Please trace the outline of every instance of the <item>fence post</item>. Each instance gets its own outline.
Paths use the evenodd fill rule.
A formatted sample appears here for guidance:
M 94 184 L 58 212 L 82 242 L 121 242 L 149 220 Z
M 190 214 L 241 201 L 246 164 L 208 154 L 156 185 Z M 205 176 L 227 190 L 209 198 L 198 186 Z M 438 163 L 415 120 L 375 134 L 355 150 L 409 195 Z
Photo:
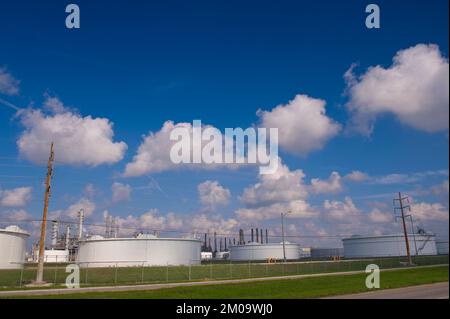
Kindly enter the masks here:
M 117 283 L 117 262 L 115 265 L 115 269 L 114 282 L 115 286 Z
M 189 281 L 191 281 L 191 261 L 189 261 Z
M 88 273 L 89 263 L 87 263 L 86 266 L 85 281 L 86 286 L 88 282 Z
M 167 261 L 166 266 L 166 282 L 169 282 L 169 266 Z
M 25 264 L 22 264 L 20 276 L 19 287 L 22 287 L 23 276 L 23 272 L 25 267 Z
M 144 264 L 145 262 L 142 263 L 141 278 L 141 283 L 145 282 L 144 281 Z
M 55 266 L 54 281 L 54 285 L 58 284 L 57 283 L 57 277 L 58 265 L 56 262 Z
M 249 278 L 251 278 L 251 268 L 250 261 L 248 261 L 248 268 Z
M 213 277 L 213 268 L 212 259 L 210 262 L 210 278 L 212 281 Z

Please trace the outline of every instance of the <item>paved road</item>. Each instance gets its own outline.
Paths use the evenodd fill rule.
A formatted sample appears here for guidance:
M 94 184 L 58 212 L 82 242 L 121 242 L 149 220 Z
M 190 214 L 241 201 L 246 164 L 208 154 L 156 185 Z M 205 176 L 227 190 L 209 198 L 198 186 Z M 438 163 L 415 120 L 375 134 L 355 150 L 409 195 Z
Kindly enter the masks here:
M 445 283 L 440 283 L 400 288 L 382 290 L 371 292 L 355 294 L 336 296 L 328 299 L 449 299 L 449 282 L 443 282 Z

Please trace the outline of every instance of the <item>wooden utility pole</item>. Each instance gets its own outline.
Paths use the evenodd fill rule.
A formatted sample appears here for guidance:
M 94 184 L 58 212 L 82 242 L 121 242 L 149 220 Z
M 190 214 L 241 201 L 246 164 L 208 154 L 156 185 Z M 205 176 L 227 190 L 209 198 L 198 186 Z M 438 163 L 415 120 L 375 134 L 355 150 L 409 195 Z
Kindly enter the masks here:
M 408 260 L 408 265 L 412 265 L 412 261 L 410 251 L 409 241 L 407 231 L 406 225 L 405 218 L 406 217 L 404 211 L 407 208 L 409 208 L 409 205 L 405 206 L 403 203 L 404 200 L 408 198 L 409 197 L 404 197 L 402 198 L 400 191 L 398 194 L 398 199 L 394 199 L 394 206 L 396 201 L 398 201 L 399 205 L 399 207 L 394 207 L 395 210 L 398 209 L 400 210 L 401 214 L 399 217 L 402 219 L 402 222 L 405 240 L 407 256 Z
M 45 243 L 46 230 L 46 226 L 48 207 L 50 192 L 50 187 L 53 170 L 52 166 L 54 158 L 54 154 L 53 147 L 54 145 L 52 141 L 50 151 L 50 155 L 48 161 L 48 169 L 46 178 L 44 204 L 42 222 L 41 227 L 41 231 L 39 249 L 39 254 L 37 274 L 36 281 L 37 284 L 44 283 L 43 277 L 44 265 Z

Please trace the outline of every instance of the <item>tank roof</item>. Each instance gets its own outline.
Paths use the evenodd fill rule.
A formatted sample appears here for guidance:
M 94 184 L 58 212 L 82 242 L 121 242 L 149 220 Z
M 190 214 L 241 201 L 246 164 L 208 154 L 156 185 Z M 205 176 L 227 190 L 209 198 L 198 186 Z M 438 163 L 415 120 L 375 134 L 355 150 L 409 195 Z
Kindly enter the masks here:
M 175 238 L 157 237 L 153 235 L 147 235 L 135 237 L 130 237 L 110 238 L 106 238 L 102 236 L 98 235 L 94 235 L 90 237 L 80 241 L 81 242 L 105 241 L 131 241 L 152 240 L 158 240 L 162 241 L 166 240 L 171 241 L 195 241 L 202 242 L 202 240 L 194 238 Z
M 14 225 L 10 225 L 12 226 L 7 226 L 6 228 L 2 229 L 0 229 L 0 232 L 9 233 L 20 234 L 24 235 L 29 236 L 29 233 L 19 227 L 20 226 Z

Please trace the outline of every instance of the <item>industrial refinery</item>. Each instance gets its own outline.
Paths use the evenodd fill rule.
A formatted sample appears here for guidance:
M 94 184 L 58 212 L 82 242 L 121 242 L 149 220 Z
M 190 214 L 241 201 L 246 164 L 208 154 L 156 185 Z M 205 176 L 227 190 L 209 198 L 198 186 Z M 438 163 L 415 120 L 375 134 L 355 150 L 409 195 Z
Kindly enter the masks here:
M 323 260 L 407 256 L 404 234 L 396 234 L 373 236 L 364 236 L 356 235 L 342 239 L 343 247 L 304 247 L 299 244 L 285 240 L 273 242 L 270 238 L 268 229 L 251 228 L 247 234 L 241 228 L 237 237 L 205 233 L 202 241 L 196 234 L 180 238 L 169 238 L 159 237 L 158 233 L 150 234 L 139 233 L 126 237 L 118 237 L 119 228 L 112 216 L 105 216 L 105 231 L 103 235 L 83 233 L 84 213 L 82 209 L 78 213 L 78 221 L 72 230 L 72 225 L 57 221 L 52 221 L 50 247 L 44 250 L 44 263 L 65 263 L 74 262 L 83 268 L 118 267 L 181 265 L 199 265 L 202 261 L 211 262 L 227 260 L 234 262 L 259 261 L 263 262 L 296 261 L 304 259 Z M 15 225 L 0 230 L 0 269 L 21 269 L 25 261 L 36 262 L 40 259 L 37 244 L 32 245 L 30 258 L 26 260 L 26 242 L 29 234 Z M 408 233 L 409 246 L 413 256 L 428 256 L 448 253 L 448 241 L 436 241 L 436 235 L 421 230 L 417 233 Z
M 411 232 L 407 234 L 408 248 L 405 244 L 405 234 L 393 234 L 374 236 L 364 236 L 356 235 L 342 239 L 343 247 L 304 247 L 299 244 L 285 240 L 283 232 L 282 241 L 269 240 L 269 229 L 253 228 L 246 232 L 241 228 L 237 237 L 215 233 L 205 233 L 202 241 L 195 233 L 184 237 L 160 237 L 158 232 L 147 234 L 140 232 L 128 237 L 119 237 L 119 228 L 115 218 L 110 215 L 105 216 L 104 234 L 87 234 L 84 223 L 84 212 L 82 208 L 78 213 L 78 223 L 63 222 L 55 220 L 51 222 L 51 236 L 50 247 L 44 249 L 44 263 L 76 263 L 82 268 L 158 266 L 198 265 L 202 262 L 218 262 L 226 260 L 233 262 L 261 262 L 300 261 L 306 258 L 317 260 L 355 259 L 365 258 L 407 256 L 409 248 L 411 256 L 428 256 L 448 253 L 448 242 L 436 240 L 436 236 L 421 229 L 416 233 Z M 30 257 L 26 260 L 26 242 L 29 234 L 15 225 L 0 230 L 0 269 L 21 269 L 25 262 L 39 262 L 39 250 L 37 244 L 32 245 Z

